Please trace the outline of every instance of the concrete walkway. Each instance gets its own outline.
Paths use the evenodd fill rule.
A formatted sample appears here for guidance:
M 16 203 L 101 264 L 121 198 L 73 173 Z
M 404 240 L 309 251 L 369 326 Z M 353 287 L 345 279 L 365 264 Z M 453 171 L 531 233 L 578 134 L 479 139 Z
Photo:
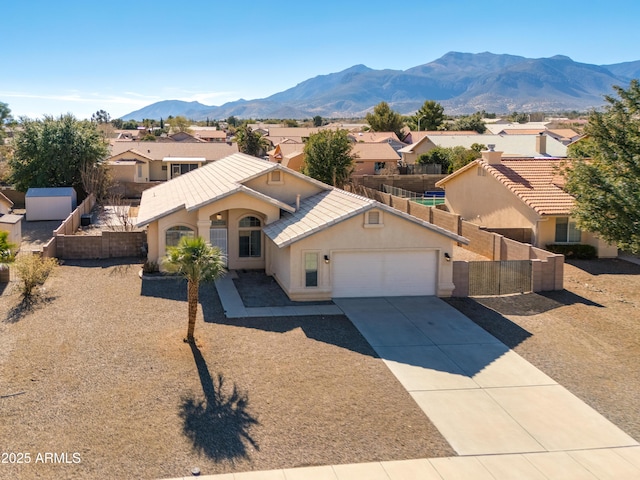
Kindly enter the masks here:
M 387 480 L 414 479 L 437 480 L 578 479 L 603 480 L 640 479 L 640 444 L 553 380 L 442 300 L 432 297 L 390 297 L 367 299 L 338 299 L 334 302 L 355 325 L 459 455 L 455 457 L 340 465 L 204 476 L 207 480 L 383 479 Z M 240 314 L 244 308 L 238 294 L 229 291 L 229 285 L 218 283 L 218 291 L 225 309 L 233 314 Z

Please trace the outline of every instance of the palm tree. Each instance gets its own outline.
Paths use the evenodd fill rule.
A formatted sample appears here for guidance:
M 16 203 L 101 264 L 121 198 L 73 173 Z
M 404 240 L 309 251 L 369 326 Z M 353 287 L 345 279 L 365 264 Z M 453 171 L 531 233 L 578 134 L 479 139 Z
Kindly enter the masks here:
M 198 295 L 200 282 L 214 281 L 225 274 L 225 264 L 223 256 L 219 248 L 208 245 L 202 237 L 188 237 L 184 236 L 177 246 L 169 247 L 163 262 L 168 271 L 179 274 L 187 280 L 188 316 L 188 330 L 185 342 L 194 343 L 194 333 L 198 302 Z

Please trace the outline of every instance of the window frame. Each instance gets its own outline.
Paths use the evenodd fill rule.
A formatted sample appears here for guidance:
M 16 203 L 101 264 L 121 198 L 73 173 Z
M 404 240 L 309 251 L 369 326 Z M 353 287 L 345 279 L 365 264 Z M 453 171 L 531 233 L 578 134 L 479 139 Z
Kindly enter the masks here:
M 165 248 L 177 246 L 183 236 L 189 236 L 195 239 L 196 231 L 191 226 L 178 224 L 168 228 L 165 231 Z M 174 245 L 173 242 L 169 242 L 169 234 L 176 232 L 185 232 L 177 236 L 177 240 Z M 186 232 L 191 232 L 191 235 L 190 235 Z
M 319 252 L 315 251 L 308 251 L 303 253 L 304 288 L 318 288 L 320 281 L 319 269 L 320 263 L 319 259 L 320 255 Z M 313 260 L 310 265 L 309 260 Z M 315 259 L 315 265 L 312 264 Z
M 576 222 L 569 217 L 556 217 L 555 224 L 554 243 L 559 244 L 577 244 L 581 242 L 582 238 L 582 231 L 577 227 Z M 559 233 L 561 233 L 563 239 L 559 240 Z M 558 228 L 562 226 L 562 231 Z
M 249 214 L 244 216 L 238 220 L 238 257 L 244 259 L 249 259 L 262 258 L 263 247 L 262 236 L 262 220 L 254 215 Z M 248 238 L 248 242 L 246 246 L 246 253 L 243 243 L 242 244 L 244 238 Z M 249 220 L 249 225 L 243 225 L 244 220 Z

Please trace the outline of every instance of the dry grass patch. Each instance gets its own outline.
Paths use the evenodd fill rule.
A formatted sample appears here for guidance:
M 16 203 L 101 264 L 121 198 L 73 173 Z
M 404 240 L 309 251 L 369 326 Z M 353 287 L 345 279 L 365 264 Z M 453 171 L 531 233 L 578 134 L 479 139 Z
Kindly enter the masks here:
M 80 262 L 61 266 L 45 285 L 50 301 L 14 321 L 6 322 L 20 297 L 5 290 L 0 307 L 0 439 L 5 450 L 31 453 L 33 459 L 38 452 L 78 452 L 82 462 L 74 464 L 1 465 L 0 476 L 27 478 L 157 478 L 187 475 L 194 465 L 204 474 L 330 464 L 454 455 L 450 447 L 353 326 L 345 317 L 310 317 L 225 320 L 213 285 L 201 288 L 201 307 L 196 328 L 197 348 L 182 342 L 187 326 L 186 285 L 181 281 L 141 281 L 138 276 L 139 263 L 119 265 L 106 262 Z

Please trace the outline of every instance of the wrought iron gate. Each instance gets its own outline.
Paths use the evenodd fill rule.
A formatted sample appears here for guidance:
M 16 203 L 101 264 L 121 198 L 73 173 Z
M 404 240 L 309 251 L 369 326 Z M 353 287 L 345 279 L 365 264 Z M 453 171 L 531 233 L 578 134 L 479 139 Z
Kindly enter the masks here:
M 469 262 L 469 296 L 492 295 L 501 295 L 519 293 L 526 293 L 532 291 L 532 269 L 530 260 L 509 260 L 507 261 L 477 261 Z

